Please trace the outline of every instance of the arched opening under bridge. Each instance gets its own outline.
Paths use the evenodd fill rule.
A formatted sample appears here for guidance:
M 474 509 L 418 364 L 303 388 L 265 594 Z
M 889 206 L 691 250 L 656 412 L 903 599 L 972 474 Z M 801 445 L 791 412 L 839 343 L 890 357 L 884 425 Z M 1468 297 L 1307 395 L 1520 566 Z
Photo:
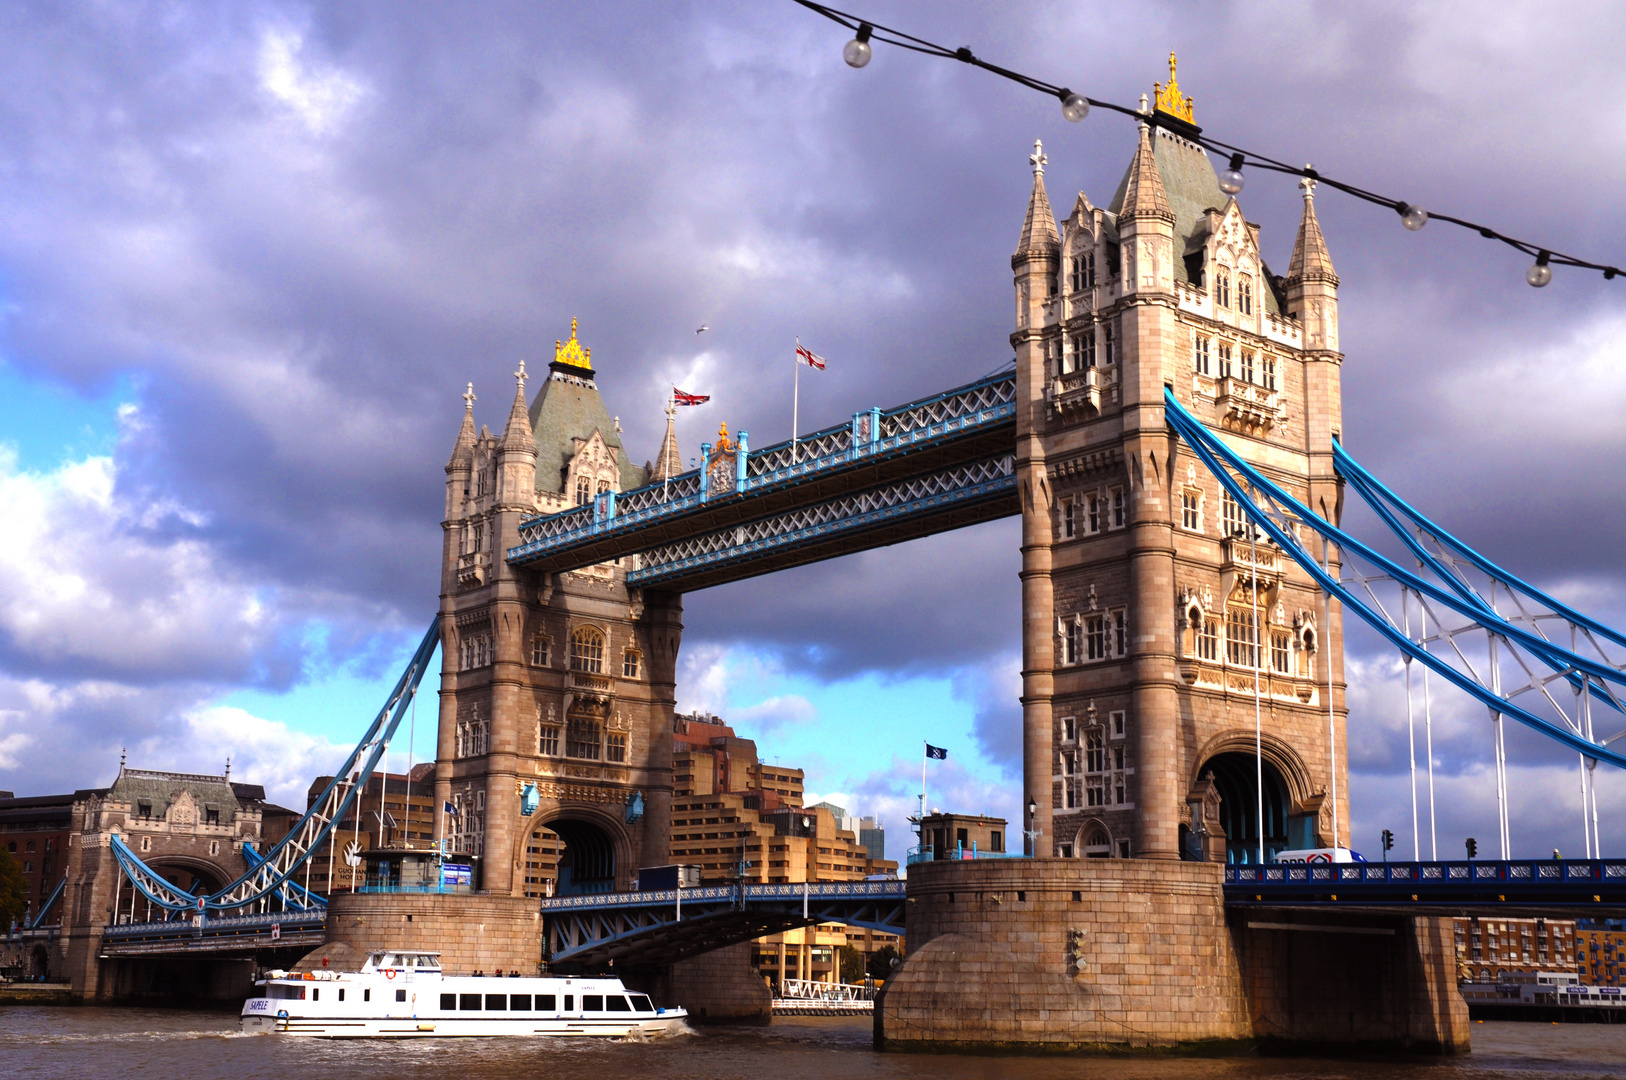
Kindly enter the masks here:
M 1216 754 L 1201 767 L 1200 774 L 1205 778 L 1211 774 L 1220 800 L 1218 816 L 1226 837 L 1226 862 L 1235 864 L 1259 862 L 1260 818 L 1258 765 L 1262 765 L 1264 843 L 1265 861 L 1271 861 L 1276 853 L 1289 847 L 1289 816 L 1291 805 L 1288 787 L 1281 773 L 1268 757 L 1260 762 L 1253 754 L 1235 751 Z
M 615 838 L 599 823 L 575 818 L 557 818 L 537 827 L 526 841 L 524 859 L 524 894 L 533 897 L 575 895 L 611 892 L 615 890 L 617 865 Z

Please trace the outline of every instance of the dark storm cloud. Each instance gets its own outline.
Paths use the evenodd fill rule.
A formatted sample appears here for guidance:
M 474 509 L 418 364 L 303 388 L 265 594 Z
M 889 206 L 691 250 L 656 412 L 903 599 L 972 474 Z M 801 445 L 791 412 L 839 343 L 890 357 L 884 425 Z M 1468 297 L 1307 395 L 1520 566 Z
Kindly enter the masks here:
M 476 381 L 481 422 L 502 422 L 519 357 L 542 361 L 576 315 L 635 459 L 654 456 L 667 381 L 693 377 L 715 403 L 685 427 L 685 456 L 720 419 L 764 445 L 788 433 L 789 343 L 798 333 L 832 361 L 801 384 L 804 428 L 978 378 L 1009 358 L 1011 252 L 1031 180 L 1025 160 L 1034 137 L 1046 140 L 1050 200 L 1065 215 L 1079 189 L 1105 203 L 1131 152 L 1133 126 L 1103 112 L 1069 126 L 1053 102 L 973 70 L 884 48 L 860 73 L 839 63 L 844 31 L 791 5 L 266 5 L 9 7 L 0 17 L 0 349 L 22 370 L 89 388 L 136 372 L 145 434 L 123 450 L 116 483 L 126 504 L 185 507 L 141 525 L 156 552 L 198 544 L 214 577 L 257 592 L 262 620 L 236 638 L 261 667 L 176 650 L 149 668 L 163 679 L 287 684 L 312 662 L 306 625 L 332 626 L 334 649 L 375 657 L 375 631 L 403 641 L 436 605 L 442 472 L 467 379 Z M 1626 160 L 1618 109 L 1573 106 L 1611 99 L 1623 16 L 1616 10 L 1300 5 L 1129 8 L 1105 4 L 939 8 L 876 2 L 874 16 L 1124 104 L 1149 90 L 1172 47 L 1203 124 L 1219 137 L 1590 257 L 1620 261 L 1625 210 L 1615 196 Z M 1346 441 L 1375 471 L 1527 576 L 1618 597 L 1623 586 L 1611 539 L 1626 516 L 1617 416 L 1626 396 L 1617 350 L 1621 286 L 1561 270 L 1543 292 L 1523 285 L 1524 258 L 1438 224 L 1409 235 L 1389 213 L 1322 192 L 1317 204 L 1341 279 Z M 1011 709 L 992 700 L 1018 636 L 1015 531 L 1007 522 L 692 596 L 688 639 L 765 644 L 830 679 L 862 670 L 958 671 L 990 756 L 1008 762 Z M 1275 270 L 1285 270 L 1300 202 L 1290 182 L 1254 173 L 1241 199 Z M 71 674 L 150 682 L 108 657 Z

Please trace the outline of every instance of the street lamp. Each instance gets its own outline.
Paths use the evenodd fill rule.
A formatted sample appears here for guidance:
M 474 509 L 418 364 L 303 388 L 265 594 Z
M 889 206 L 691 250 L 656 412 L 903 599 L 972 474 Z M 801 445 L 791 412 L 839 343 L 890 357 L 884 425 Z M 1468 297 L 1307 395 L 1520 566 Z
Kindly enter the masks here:
M 1031 795 L 1027 808 L 1028 819 L 1026 833 L 1028 844 L 1028 855 L 1031 857 L 1036 855 L 1036 841 L 1037 835 L 1034 831 L 1034 824 L 1038 807 L 1035 799 Z

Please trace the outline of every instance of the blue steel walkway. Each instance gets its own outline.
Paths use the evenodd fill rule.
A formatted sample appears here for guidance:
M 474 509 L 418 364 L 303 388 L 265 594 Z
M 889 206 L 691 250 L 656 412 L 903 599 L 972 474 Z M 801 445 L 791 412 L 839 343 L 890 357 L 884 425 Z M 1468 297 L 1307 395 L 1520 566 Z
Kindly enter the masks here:
M 640 557 L 625 575 L 628 587 L 657 587 L 688 591 L 1016 514 L 1015 447 L 1016 387 L 1014 373 L 1005 373 L 901 406 L 854 413 L 850 422 L 754 452 L 744 431 L 736 444 L 703 446 L 702 468 L 624 493 L 605 492 L 588 505 L 522 522 L 519 545 L 507 550 L 509 564 L 552 573 L 636 555 Z

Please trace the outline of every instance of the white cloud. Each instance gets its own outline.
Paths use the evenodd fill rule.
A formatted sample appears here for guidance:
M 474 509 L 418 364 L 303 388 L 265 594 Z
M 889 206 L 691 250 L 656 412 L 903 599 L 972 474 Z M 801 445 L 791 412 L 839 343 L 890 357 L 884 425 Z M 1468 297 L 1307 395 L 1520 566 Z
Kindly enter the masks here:
M 770 733 L 785 725 L 802 723 L 815 719 L 818 714 L 816 707 L 804 696 L 796 694 L 774 696 L 752 706 L 732 709 L 729 714 L 729 722 L 742 732 L 748 727 L 755 732 Z
M 335 129 L 365 93 L 365 85 L 352 75 L 338 68 L 314 62 L 306 56 L 301 35 L 285 29 L 268 29 L 262 34 L 258 62 L 258 72 L 261 86 L 295 113 L 313 134 L 326 134 Z

